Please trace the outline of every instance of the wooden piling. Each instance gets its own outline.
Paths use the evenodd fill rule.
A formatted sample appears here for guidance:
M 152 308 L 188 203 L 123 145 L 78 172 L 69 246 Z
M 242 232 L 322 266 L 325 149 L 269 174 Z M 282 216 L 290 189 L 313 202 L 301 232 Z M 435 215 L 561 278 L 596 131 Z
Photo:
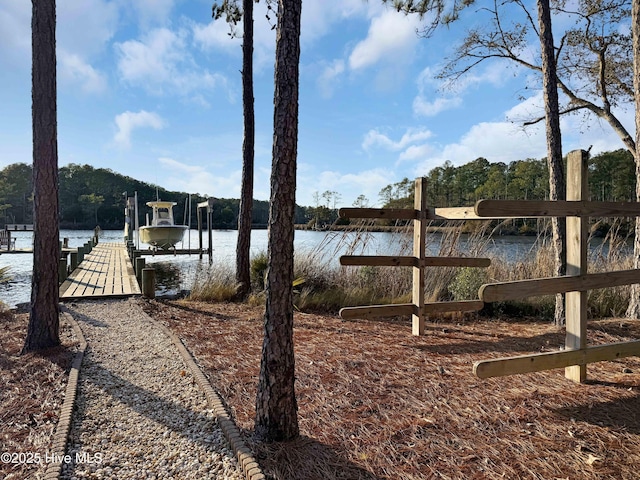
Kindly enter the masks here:
M 70 252 L 70 267 L 71 271 L 75 270 L 79 264 L 78 257 L 78 252 Z
M 145 268 L 146 264 L 145 258 L 140 256 L 136 256 L 134 268 L 136 273 L 136 277 L 138 281 L 140 285 L 142 281 L 142 273 Z
M 58 276 L 59 284 L 61 284 L 66 280 L 67 276 L 67 262 L 66 258 L 60 258 L 59 261 Z
M 142 268 L 142 294 L 144 298 L 148 298 L 152 299 L 155 298 L 155 268 Z

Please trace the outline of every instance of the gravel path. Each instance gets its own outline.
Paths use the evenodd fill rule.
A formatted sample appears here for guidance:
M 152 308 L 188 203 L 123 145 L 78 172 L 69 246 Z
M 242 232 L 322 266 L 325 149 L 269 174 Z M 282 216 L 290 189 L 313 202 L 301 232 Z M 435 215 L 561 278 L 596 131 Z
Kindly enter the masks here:
M 88 344 L 80 375 L 77 400 L 70 431 L 67 452 L 70 458 L 63 466 L 61 479 L 103 478 L 132 479 L 244 479 L 242 472 L 209 407 L 205 398 L 171 340 L 156 326 L 135 301 L 119 300 L 74 302 L 66 307 L 80 325 Z

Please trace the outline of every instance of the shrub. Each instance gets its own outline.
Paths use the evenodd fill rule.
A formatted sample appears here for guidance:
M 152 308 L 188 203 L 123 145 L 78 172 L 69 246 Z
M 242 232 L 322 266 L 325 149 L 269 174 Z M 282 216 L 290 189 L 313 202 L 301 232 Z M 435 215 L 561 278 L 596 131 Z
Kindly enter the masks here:
M 268 257 L 267 252 L 261 252 L 251 259 L 250 264 L 250 276 L 253 288 L 259 290 L 264 290 L 265 286 L 265 277 L 268 265 Z
M 459 301 L 470 300 L 474 300 L 478 298 L 478 291 L 483 284 L 487 283 L 488 274 L 486 270 L 481 268 L 463 267 L 458 270 L 452 282 L 448 287 L 449 292 L 453 295 L 454 300 Z

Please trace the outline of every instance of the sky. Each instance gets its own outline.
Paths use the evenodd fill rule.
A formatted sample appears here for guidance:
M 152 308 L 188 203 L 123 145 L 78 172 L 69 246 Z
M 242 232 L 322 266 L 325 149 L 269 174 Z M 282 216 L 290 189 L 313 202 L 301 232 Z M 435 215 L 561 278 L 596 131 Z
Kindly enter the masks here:
M 413 179 L 448 161 L 457 166 L 485 156 L 492 163 L 547 156 L 543 123 L 524 129 L 521 121 L 541 114 L 541 91 L 528 72 L 498 60 L 480 65 L 452 87 L 434 78 L 467 29 L 485 20 L 477 9 L 465 12 L 460 22 L 425 39 L 416 33 L 423 23 L 417 16 L 405 16 L 373 0 L 304 0 L 302 10 L 297 191 L 296 203 L 313 207 L 318 194 L 337 191 L 336 206 L 351 206 L 360 194 L 368 198 L 370 206 L 380 205 L 379 190 L 406 177 Z M 57 0 L 58 165 L 74 163 L 103 168 L 172 190 L 223 198 L 239 198 L 242 169 L 241 39 L 230 37 L 227 23 L 211 19 L 212 0 Z M 27 0 L 0 0 L 0 168 L 13 163 L 31 163 L 31 3 Z M 267 19 L 264 1 L 255 6 L 254 61 L 256 132 L 254 198 L 268 201 L 273 131 L 273 67 L 275 59 L 274 17 Z M 562 120 L 564 152 L 593 145 L 592 154 L 624 147 L 609 126 L 591 117 L 574 116 Z M 622 104 L 617 112 L 625 126 L 633 132 L 633 108 Z M 539 55 L 539 45 L 531 43 L 528 54 Z

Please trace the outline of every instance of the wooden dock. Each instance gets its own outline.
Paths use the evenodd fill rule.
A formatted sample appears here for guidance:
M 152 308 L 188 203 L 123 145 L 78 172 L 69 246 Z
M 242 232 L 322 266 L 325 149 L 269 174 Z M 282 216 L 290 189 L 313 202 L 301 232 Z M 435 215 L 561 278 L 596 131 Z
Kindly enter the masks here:
M 134 271 L 129 259 L 125 245 L 117 243 L 100 243 L 94 247 L 90 253 L 85 255 L 83 261 L 70 275 L 60 287 L 60 300 L 70 299 L 116 297 L 132 296 L 141 294 Z

